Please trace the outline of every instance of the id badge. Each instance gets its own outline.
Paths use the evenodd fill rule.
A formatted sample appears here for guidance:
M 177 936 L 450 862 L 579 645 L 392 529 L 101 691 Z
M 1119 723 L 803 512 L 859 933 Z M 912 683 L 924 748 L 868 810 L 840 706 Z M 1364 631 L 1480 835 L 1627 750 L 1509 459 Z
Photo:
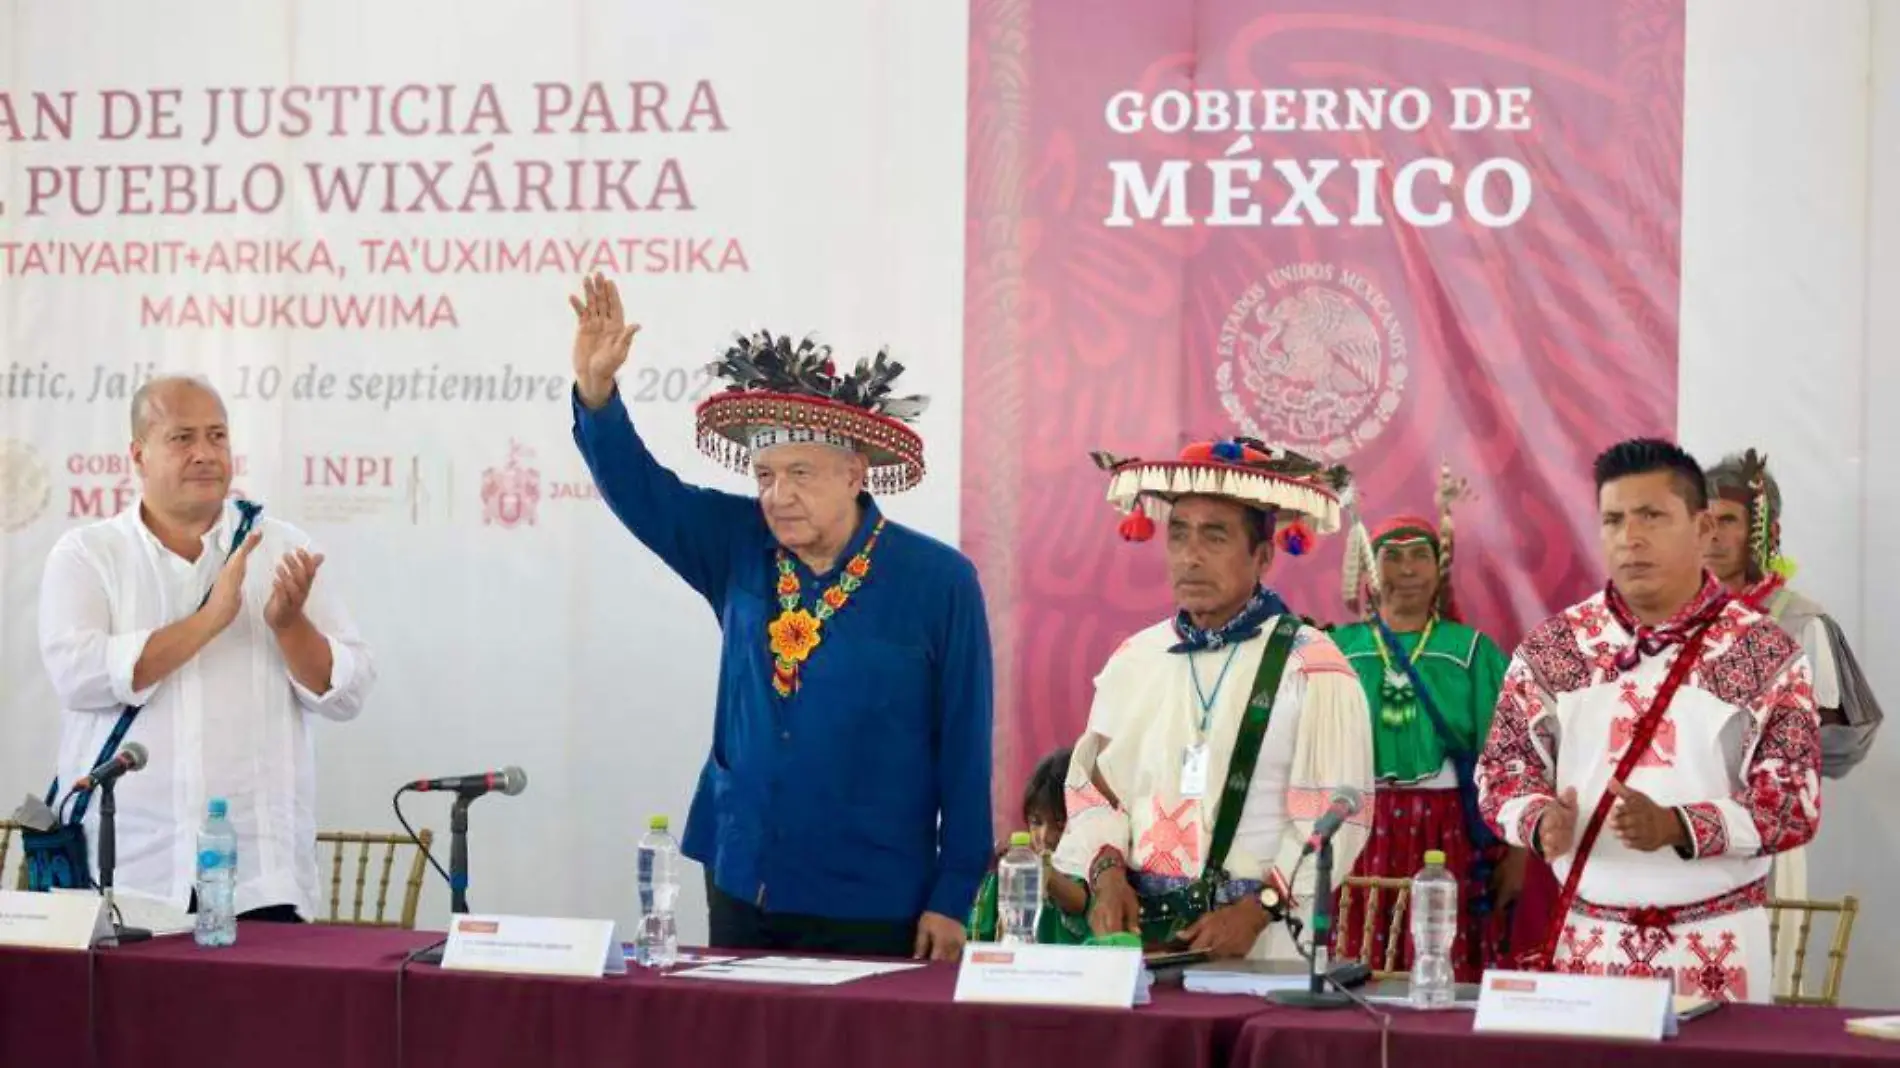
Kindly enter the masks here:
M 1203 798 L 1207 787 L 1209 756 L 1205 741 L 1188 746 L 1183 750 L 1179 791 L 1182 798 L 1196 800 Z

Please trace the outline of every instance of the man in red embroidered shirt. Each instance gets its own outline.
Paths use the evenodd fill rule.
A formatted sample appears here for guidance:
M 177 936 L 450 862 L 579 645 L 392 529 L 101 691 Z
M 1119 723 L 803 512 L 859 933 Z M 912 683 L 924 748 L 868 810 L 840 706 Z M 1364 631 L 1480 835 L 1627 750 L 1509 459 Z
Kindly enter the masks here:
M 1772 855 L 1809 842 L 1819 824 L 1819 729 L 1809 665 L 1799 645 L 1769 618 L 1729 595 L 1701 563 L 1713 528 L 1703 471 L 1691 456 L 1670 442 L 1635 439 L 1606 450 L 1595 463 L 1602 544 L 1612 576 L 1604 591 L 1534 628 L 1511 660 L 1479 773 L 1481 810 L 1503 838 L 1544 855 L 1565 887 L 1547 950 L 1555 970 L 1588 974 L 1669 977 L 1681 994 L 1736 1001 L 1770 1001 L 1772 975 L 1766 902 Z M 1586 834 L 1599 808 L 1603 811 L 1599 836 Z

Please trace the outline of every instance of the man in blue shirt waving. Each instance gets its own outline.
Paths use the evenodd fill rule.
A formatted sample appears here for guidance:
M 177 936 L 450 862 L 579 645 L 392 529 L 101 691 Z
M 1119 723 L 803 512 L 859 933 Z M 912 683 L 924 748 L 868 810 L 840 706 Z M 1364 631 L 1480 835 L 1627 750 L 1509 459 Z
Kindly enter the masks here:
M 959 551 L 883 517 L 871 494 L 911 489 L 923 476 L 922 441 L 907 423 L 923 411 L 923 398 L 891 396 L 891 384 L 902 368 L 882 354 L 839 376 L 826 347 L 762 333 L 738 339 L 711 369 L 730 384 L 698 409 L 697 436 L 701 451 L 757 480 L 758 499 L 687 485 L 657 461 L 637 433 L 614 383 L 640 326 L 627 323 L 615 284 L 598 275 L 585 280 L 574 347 L 574 437 L 606 502 L 633 534 L 710 603 L 723 631 L 713 742 L 688 819 L 683 851 L 706 867 L 712 946 L 957 959 L 967 914 L 992 852 L 990 801 L 992 670 L 986 612 L 974 567 Z

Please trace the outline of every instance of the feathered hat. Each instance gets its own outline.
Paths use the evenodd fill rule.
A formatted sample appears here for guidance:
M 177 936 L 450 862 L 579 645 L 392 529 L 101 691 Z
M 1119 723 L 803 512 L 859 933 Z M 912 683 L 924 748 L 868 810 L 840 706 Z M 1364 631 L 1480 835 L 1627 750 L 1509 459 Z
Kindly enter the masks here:
M 1768 469 L 1766 456 L 1751 447 L 1738 457 L 1728 456 L 1709 473 L 1710 491 L 1712 496 L 1746 505 L 1749 511 L 1750 531 L 1750 579 L 1758 579 L 1774 574 L 1784 579 L 1792 578 L 1796 570 L 1795 562 L 1781 552 L 1781 500 L 1778 486 Z
M 1272 520 L 1279 548 L 1291 555 L 1301 555 L 1313 546 L 1317 536 L 1335 533 L 1341 526 L 1341 495 L 1351 484 L 1350 472 L 1342 465 L 1327 466 L 1294 453 L 1273 448 L 1253 438 L 1238 438 L 1190 443 L 1175 460 L 1149 461 L 1097 452 L 1091 454 L 1098 467 L 1110 473 L 1107 499 L 1124 517 L 1119 532 L 1128 541 L 1145 541 L 1152 537 L 1174 501 L 1185 496 L 1222 497 L 1265 512 Z
M 925 472 L 923 441 L 908 424 L 923 414 L 929 401 L 923 396 L 892 396 L 893 383 L 905 368 L 882 349 L 846 375 L 838 375 L 830 348 L 808 336 L 799 341 L 763 330 L 751 335 L 736 335 L 733 344 L 706 370 L 730 384 L 698 405 L 695 434 L 701 451 L 736 472 L 749 474 L 756 452 L 781 444 L 818 443 L 861 452 L 869 458 L 868 487 L 874 493 L 893 494 L 917 486 Z

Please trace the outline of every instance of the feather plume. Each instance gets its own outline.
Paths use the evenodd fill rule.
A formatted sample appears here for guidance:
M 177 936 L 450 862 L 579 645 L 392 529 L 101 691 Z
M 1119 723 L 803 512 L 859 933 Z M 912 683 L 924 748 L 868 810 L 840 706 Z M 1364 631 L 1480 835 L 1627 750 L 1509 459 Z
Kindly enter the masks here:
M 1453 515 L 1454 508 L 1460 503 L 1476 499 L 1476 493 L 1471 488 L 1467 479 L 1455 476 L 1448 461 L 1443 461 L 1435 494 L 1439 510 L 1439 571 L 1438 612 L 1445 619 L 1458 620 L 1458 615 L 1453 588 L 1453 565 L 1455 533 Z
M 1750 556 L 1755 574 L 1763 576 L 1776 572 L 1779 553 L 1775 535 L 1779 517 L 1773 514 L 1772 501 L 1768 492 L 1767 457 L 1753 448 L 1745 451 L 1740 464 L 1741 472 L 1749 493 L 1750 541 Z
M 720 357 L 706 366 L 709 372 L 727 382 L 727 391 L 768 391 L 837 402 L 900 421 L 913 422 L 927 410 L 928 398 L 919 395 L 893 396 L 893 385 L 905 366 L 889 357 L 888 350 L 880 349 L 873 358 L 861 360 L 853 370 L 840 377 L 830 348 L 809 335 L 794 343 L 789 336 L 761 330 L 751 335 L 739 334 Z
M 1371 616 L 1377 585 L 1376 559 L 1372 551 L 1368 532 L 1359 513 L 1356 487 L 1349 486 L 1342 492 L 1341 503 L 1349 530 L 1344 556 L 1342 572 L 1343 599 L 1348 610 L 1363 616 Z

